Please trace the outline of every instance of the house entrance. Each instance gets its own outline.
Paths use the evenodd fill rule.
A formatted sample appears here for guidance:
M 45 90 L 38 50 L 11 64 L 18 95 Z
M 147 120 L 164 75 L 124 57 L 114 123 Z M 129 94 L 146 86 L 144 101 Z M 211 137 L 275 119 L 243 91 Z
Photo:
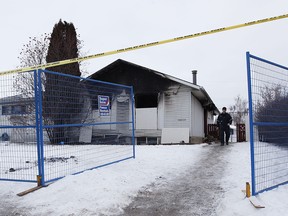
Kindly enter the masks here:
M 237 142 L 245 142 L 246 140 L 246 129 L 245 124 L 237 124 L 236 127 L 236 131 L 237 139 L 236 137 Z M 208 124 L 208 136 L 210 136 L 214 138 L 215 139 L 219 140 L 219 131 L 217 125 L 218 124 Z M 232 136 L 232 133 L 231 134 Z

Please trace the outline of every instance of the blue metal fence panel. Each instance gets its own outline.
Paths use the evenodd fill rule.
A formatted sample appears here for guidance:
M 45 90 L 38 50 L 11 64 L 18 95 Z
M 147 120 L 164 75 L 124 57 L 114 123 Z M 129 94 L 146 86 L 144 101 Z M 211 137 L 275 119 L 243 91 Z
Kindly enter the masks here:
M 1 87 L 0 108 L 1 108 L 0 129 L 3 138 L 0 142 L 0 180 L 7 180 L 37 182 L 37 176 L 41 177 L 39 183 L 43 185 L 68 175 L 80 173 L 87 170 L 105 166 L 135 157 L 134 118 L 134 99 L 132 87 L 93 80 L 45 70 L 17 74 L 17 79 L 10 77 L 11 81 L 6 79 L 10 76 L 0 76 Z M 15 109 L 20 107 L 20 113 L 13 113 Z M 4 140 L 6 133 L 10 140 Z M 21 113 L 21 107 L 26 111 Z M 7 82 L 11 84 L 6 88 Z
M 248 51 L 246 55 L 247 61 L 247 72 L 248 82 L 249 104 L 250 126 L 251 171 L 252 183 L 252 195 L 255 195 L 264 191 L 272 189 L 280 185 L 288 183 L 288 93 L 287 89 L 288 79 L 288 68 L 278 64 L 253 55 L 252 56 Z
M 34 82 L 34 71 L 28 72 L 20 73 L 16 79 L 11 75 L 0 76 L 0 156 L 0 180 L 20 181 L 31 182 L 37 182 L 36 177 L 38 174 L 37 147 L 37 142 L 35 120 L 35 111 Z
M 132 87 L 93 80 L 43 70 L 41 77 L 46 77 L 42 98 L 43 133 L 46 139 L 43 144 L 45 183 L 68 175 L 77 173 L 111 164 L 134 157 L 133 147 L 134 137 L 133 126 L 134 120 L 132 107 L 134 107 Z

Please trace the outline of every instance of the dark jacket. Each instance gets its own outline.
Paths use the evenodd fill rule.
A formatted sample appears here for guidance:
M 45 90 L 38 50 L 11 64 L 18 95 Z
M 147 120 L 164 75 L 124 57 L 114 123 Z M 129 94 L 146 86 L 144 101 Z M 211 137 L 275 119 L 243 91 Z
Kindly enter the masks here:
M 225 128 L 230 126 L 228 125 L 232 123 L 232 118 L 230 114 L 228 113 L 222 113 L 218 116 L 217 121 L 217 126 L 221 128 Z

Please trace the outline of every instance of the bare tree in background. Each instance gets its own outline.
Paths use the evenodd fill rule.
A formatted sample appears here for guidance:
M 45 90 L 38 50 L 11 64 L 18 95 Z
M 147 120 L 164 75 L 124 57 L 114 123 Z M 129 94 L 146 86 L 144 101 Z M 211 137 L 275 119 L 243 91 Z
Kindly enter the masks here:
M 28 43 L 24 45 L 23 46 L 21 50 L 20 55 L 18 58 L 20 61 L 20 67 L 27 67 L 44 64 L 46 63 L 46 58 L 48 49 L 50 34 L 44 33 L 46 34 L 42 34 L 39 38 L 35 37 L 30 37 Z M 23 73 L 18 73 L 14 82 L 13 85 L 16 90 L 20 94 L 24 97 L 34 97 L 34 76 L 33 72 L 21 72 Z
M 18 58 L 20 61 L 20 67 L 27 67 L 46 63 L 46 57 L 48 49 L 50 34 L 44 33 L 39 38 L 35 37 L 29 37 L 29 42 L 23 46 L 21 50 L 20 55 Z
M 34 83 L 34 71 L 22 72 L 17 74 L 13 83 L 13 87 L 16 91 L 18 95 L 18 103 L 25 105 L 25 112 L 29 115 L 12 115 L 8 118 L 13 125 L 35 125 L 35 106 L 34 99 L 35 95 L 34 90 L 35 90 Z M 45 33 L 38 37 L 29 37 L 29 42 L 22 47 L 20 54 L 18 58 L 20 62 L 20 67 L 27 67 L 44 64 L 46 63 L 46 58 L 49 44 L 50 34 Z M 42 79 L 42 85 L 45 86 L 45 81 L 46 80 Z
M 18 57 L 20 63 L 19 67 L 28 67 L 45 64 L 47 63 L 46 60 L 49 44 L 50 43 L 51 33 L 45 33 L 37 37 L 29 37 L 29 42 L 26 44 L 24 44 Z M 17 74 L 13 83 L 13 86 L 17 93 L 21 95 L 26 98 L 34 98 L 34 76 L 33 72 L 23 72 Z M 77 44 L 80 57 L 84 54 L 81 51 L 83 47 L 83 41 L 79 39 L 81 34 L 77 34 Z M 45 85 L 45 80 L 42 76 L 42 80 L 43 88 Z M 80 67 L 84 64 L 80 62 L 79 65 Z M 87 73 L 86 71 L 81 73 Z
M 239 94 L 235 99 L 235 104 L 229 107 L 230 113 L 230 114 L 232 117 L 233 121 L 235 125 L 238 124 L 245 123 L 245 116 L 247 116 L 248 112 L 248 101 L 244 99 L 241 98 Z

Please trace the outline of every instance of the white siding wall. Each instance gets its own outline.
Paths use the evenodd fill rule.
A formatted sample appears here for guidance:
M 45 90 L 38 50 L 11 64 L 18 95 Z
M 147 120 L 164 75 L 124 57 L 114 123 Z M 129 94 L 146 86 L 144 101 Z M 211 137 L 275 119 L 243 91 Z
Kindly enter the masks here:
M 179 86 L 174 86 L 169 89 L 164 95 L 164 127 L 167 128 L 190 128 L 191 116 L 190 117 L 191 99 L 191 92 L 189 88 L 186 88 L 182 86 L 179 89 Z
M 117 122 L 128 122 L 129 120 L 130 107 L 129 106 L 129 101 L 125 101 L 127 102 L 117 102 L 116 119 Z M 116 127 L 119 132 L 126 132 L 129 128 L 129 124 L 117 124 Z
M 131 123 L 133 119 L 132 118 L 132 101 L 133 100 L 129 99 L 129 120 Z M 133 108 L 134 114 L 133 114 L 134 116 L 134 130 L 136 126 L 136 121 L 135 123 L 136 119 L 136 111 L 135 104 L 133 104 Z M 129 124 L 129 130 L 132 130 L 133 126 L 132 128 L 133 125 L 131 124 Z
M 204 137 L 204 110 L 202 107 L 201 103 L 191 94 L 191 117 L 192 115 L 191 124 L 191 136 L 202 137 Z
M 0 140 L 1 142 L 1 137 L 3 133 L 7 133 L 9 136 L 11 142 L 32 142 L 36 142 L 36 129 L 32 128 L 0 128 Z M 2 115 L 2 106 L 0 106 L 0 122 L 2 125 L 13 126 L 13 125 L 10 120 L 11 115 Z M 46 134 L 45 130 L 43 131 L 44 137 L 44 142 L 48 142 L 49 141 L 47 133 Z M 30 122 L 31 125 L 35 123 L 34 122 Z
M 157 125 L 158 129 L 160 129 L 164 128 L 164 94 L 161 94 L 159 100 L 158 104 L 157 117 L 158 121 L 157 119 L 158 123 L 157 121 L 158 127 Z
M 131 101 L 125 102 L 117 102 L 117 100 L 114 101 L 110 103 L 112 103 L 112 108 L 110 111 L 109 116 L 99 116 L 99 110 L 93 110 L 92 112 L 93 118 L 92 116 L 93 122 L 109 122 L 126 121 L 124 122 L 132 121 L 131 113 L 132 113 L 131 105 Z M 132 130 L 132 125 L 130 124 L 119 125 L 115 124 L 102 124 L 104 125 L 99 125 L 93 126 L 93 130 L 97 132 L 97 129 L 116 130 L 125 130 L 125 132 L 128 128 Z
M 110 115 L 108 116 L 100 116 L 99 114 L 99 110 L 93 110 L 92 113 L 93 117 L 91 118 L 94 119 L 95 122 L 116 122 L 116 118 L 117 102 L 115 101 L 111 101 L 112 105 L 112 109 L 110 111 Z M 102 125 L 97 125 L 93 126 L 93 130 L 96 131 L 98 130 L 96 129 L 105 129 L 109 130 L 113 129 L 114 130 L 116 129 L 116 125 L 114 123 L 113 125 L 109 124 L 106 124 Z
M 136 129 L 157 129 L 157 108 L 137 108 L 136 111 Z
M 246 141 L 250 141 L 250 124 L 249 117 L 248 113 L 245 117 L 245 127 L 246 137 Z M 257 134 L 257 130 L 256 129 L 254 133 Z M 255 137 L 259 137 L 257 136 L 259 135 L 255 136 Z

